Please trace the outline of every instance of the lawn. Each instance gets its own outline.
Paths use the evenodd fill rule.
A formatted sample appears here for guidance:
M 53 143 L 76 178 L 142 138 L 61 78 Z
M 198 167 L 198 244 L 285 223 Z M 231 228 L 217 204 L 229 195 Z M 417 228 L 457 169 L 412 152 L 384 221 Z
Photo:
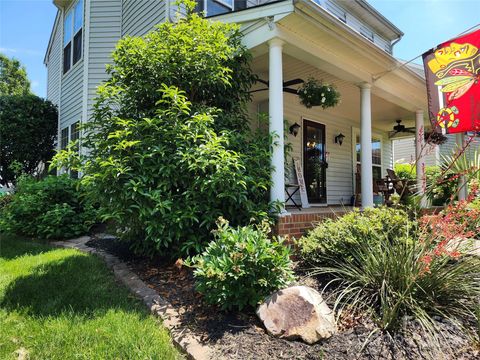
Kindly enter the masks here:
M 34 242 L 0 234 L 0 359 L 9 359 L 177 359 L 181 357 L 172 344 L 169 336 L 159 320 L 149 314 L 142 304 L 123 287 L 116 283 L 113 276 L 100 259 L 71 249 L 57 249 L 38 242 Z

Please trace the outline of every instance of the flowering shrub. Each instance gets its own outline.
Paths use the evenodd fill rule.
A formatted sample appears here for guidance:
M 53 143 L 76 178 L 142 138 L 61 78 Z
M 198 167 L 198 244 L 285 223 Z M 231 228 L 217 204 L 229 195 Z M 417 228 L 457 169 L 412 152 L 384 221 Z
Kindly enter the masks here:
M 204 295 L 205 300 L 209 303 L 217 305 L 224 309 L 241 309 L 247 306 L 255 306 L 272 292 L 289 284 L 294 279 L 290 257 L 290 249 L 280 240 L 270 240 L 268 236 L 269 226 L 265 223 L 256 227 L 249 226 L 234 228 L 230 227 L 227 221 L 220 219 L 217 224 L 219 229 L 215 231 L 215 240 L 211 242 L 203 253 L 193 258 L 194 274 L 197 290 Z
M 444 210 L 437 214 L 423 216 L 420 220 L 420 240 L 430 245 L 430 249 L 424 255 L 421 260 L 425 265 L 425 271 L 430 271 L 430 265 L 434 258 L 445 256 L 456 259 L 460 257 L 462 252 L 468 252 L 471 243 L 471 239 L 479 236 L 480 232 L 480 207 L 476 206 L 476 196 L 479 188 L 473 185 L 467 199 L 449 204 Z

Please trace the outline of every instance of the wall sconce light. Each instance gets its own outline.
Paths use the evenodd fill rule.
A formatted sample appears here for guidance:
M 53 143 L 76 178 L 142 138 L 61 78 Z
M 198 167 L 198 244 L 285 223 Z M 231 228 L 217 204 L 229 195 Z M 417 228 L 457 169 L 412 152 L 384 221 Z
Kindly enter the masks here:
M 341 146 L 342 145 L 345 138 L 345 134 L 344 136 L 341 132 L 339 135 L 335 136 L 335 143 L 337 143 Z
M 289 131 L 291 135 L 292 134 L 296 137 L 298 133 L 301 126 L 295 122 L 294 124 L 289 127 Z

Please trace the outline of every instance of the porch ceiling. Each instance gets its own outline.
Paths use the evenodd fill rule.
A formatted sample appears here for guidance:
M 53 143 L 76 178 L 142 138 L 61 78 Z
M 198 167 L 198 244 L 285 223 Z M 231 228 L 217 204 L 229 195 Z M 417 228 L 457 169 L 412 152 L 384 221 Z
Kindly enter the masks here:
M 360 122 L 360 90 L 356 83 L 351 81 L 339 78 L 331 73 L 306 63 L 288 54 L 284 54 L 283 59 L 283 76 L 285 81 L 297 78 L 301 78 L 305 80 L 312 77 L 334 84 L 341 94 L 341 103 L 334 108 L 324 110 L 319 107 L 317 108 L 319 112 L 327 112 L 334 116 L 345 119 L 352 123 L 352 126 L 359 126 Z M 403 124 L 412 128 L 415 124 L 415 113 L 377 95 L 374 91 L 372 94 L 372 124 L 374 128 L 384 131 L 390 131 L 395 124 L 395 120 L 401 119 Z M 255 58 L 252 64 L 253 69 L 263 80 L 268 80 L 268 54 L 263 54 Z M 254 93 L 254 102 L 262 102 L 268 100 L 268 91 L 263 91 Z M 284 102 L 299 102 L 298 97 L 292 94 L 284 93 Z M 259 83 L 252 89 L 257 89 L 266 88 L 263 84 Z

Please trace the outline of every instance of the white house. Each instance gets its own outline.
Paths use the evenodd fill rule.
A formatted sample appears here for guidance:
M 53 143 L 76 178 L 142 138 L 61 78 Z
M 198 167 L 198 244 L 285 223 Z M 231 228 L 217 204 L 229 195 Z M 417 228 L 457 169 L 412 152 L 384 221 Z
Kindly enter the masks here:
M 319 158 L 321 166 L 313 173 L 308 166 L 303 166 L 309 203 L 313 206 L 349 204 L 355 191 L 355 171 L 360 168 L 362 206 L 373 206 L 373 180 L 385 176 L 387 169 L 393 166 L 392 142 L 388 134 L 398 118 L 407 126 L 416 127 L 417 132 L 423 132 L 427 104 L 425 82 L 422 76 L 414 69 L 405 66 L 393 56 L 394 46 L 402 37 L 403 33 L 364 0 L 285 0 L 281 1 L 247 0 L 202 0 L 199 5 L 212 20 L 239 23 L 244 34 L 244 43 L 253 53 L 253 69 L 261 78 L 269 83 L 268 90 L 255 92 L 251 105 L 252 119 L 258 111 L 269 112 L 270 130 L 280 134 L 284 134 L 284 118 L 291 124 L 300 124 L 300 130 L 296 136 L 289 134 L 287 139 L 293 146 L 293 155 L 304 165 L 311 156 Z M 60 146 L 65 147 L 68 141 L 78 137 L 77 123 L 88 121 L 96 88 L 106 77 L 105 65 L 111 61 L 110 55 L 117 41 L 124 35 L 145 35 L 157 22 L 173 21 L 176 9 L 171 0 L 53 0 L 58 11 L 45 58 L 48 74 L 47 97 L 59 106 L 59 130 Z M 299 78 L 306 79 L 311 77 L 334 83 L 343 98 L 338 106 L 326 110 L 316 107 L 309 109 L 301 105 L 297 96 L 283 91 L 283 82 Z M 297 180 L 285 175 L 283 141 L 281 136 L 272 158 L 273 165 L 271 199 L 286 202 L 285 184 Z M 342 145 L 334 140 L 341 134 L 345 136 Z M 260 82 L 253 90 L 266 86 Z M 417 142 L 418 151 L 422 148 L 422 142 Z M 317 149 L 312 156 L 312 146 Z

